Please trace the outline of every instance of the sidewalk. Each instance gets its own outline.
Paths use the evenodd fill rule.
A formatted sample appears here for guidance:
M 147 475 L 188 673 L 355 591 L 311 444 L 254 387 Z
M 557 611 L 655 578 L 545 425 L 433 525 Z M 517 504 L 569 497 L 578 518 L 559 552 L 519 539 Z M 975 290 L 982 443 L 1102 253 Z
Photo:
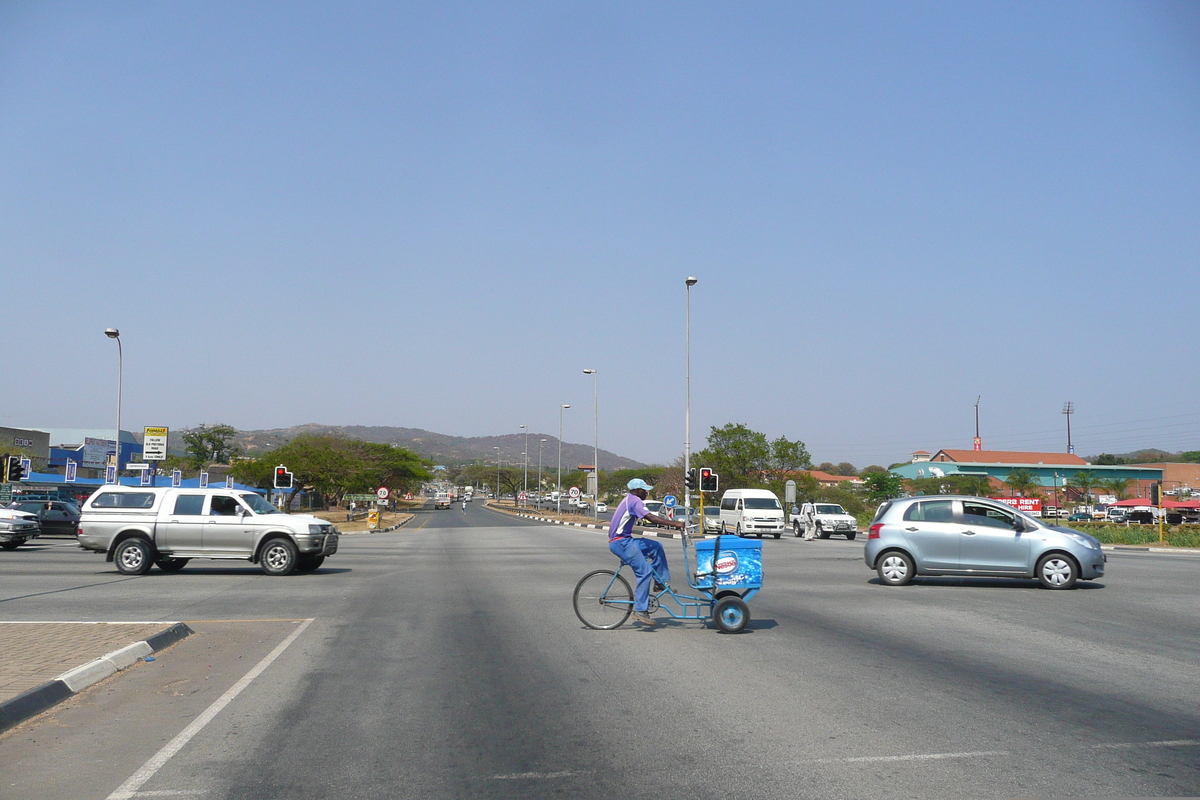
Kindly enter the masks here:
M 102 679 L 171 644 L 191 632 L 185 625 L 173 622 L 0 622 L 0 732 Z

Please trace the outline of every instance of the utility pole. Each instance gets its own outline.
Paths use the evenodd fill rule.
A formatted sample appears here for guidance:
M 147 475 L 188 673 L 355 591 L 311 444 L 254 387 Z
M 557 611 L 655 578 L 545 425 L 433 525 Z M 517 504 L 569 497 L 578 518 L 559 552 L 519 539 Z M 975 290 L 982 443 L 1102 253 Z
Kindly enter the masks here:
M 1070 419 L 1072 414 L 1074 413 L 1073 402 L 1067 401 L 1064 405 L 1062 413 L 1066 416 L 1067 428 L 1067 454 L 1073 454 L 1074 450 L 1071 438 L 1071 432 Z
M 981 395 L 979 395 L 975 404 L 975 427 L 974 450 L 977 451 L 982 451 L 982 443 L 980 435 L 979 416 L 979 410 Z

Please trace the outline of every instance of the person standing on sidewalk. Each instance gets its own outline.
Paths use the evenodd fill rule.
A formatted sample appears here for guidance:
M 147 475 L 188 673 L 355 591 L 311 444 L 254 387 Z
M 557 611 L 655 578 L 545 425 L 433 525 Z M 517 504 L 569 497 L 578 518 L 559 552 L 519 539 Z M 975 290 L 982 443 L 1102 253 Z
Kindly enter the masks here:
M 638 520 L 644 519 L 658 526 L 682 529 L 685 523 L 660 517 L 649 512 L 644 501 L 653 487 L 637 477 L 627 484 L 628 494 L 614 510 L 609 529 L 609 548 L 622 562 L 630 565 L 637 579 L 634 595 L 634 620 L 648 626 L 656 624 L 648 613 L 650 588 L 656 569 L 663 582 L 669 582 L 669 570 L 664 549 L 660 543 L 633 535 L 633 529 Z

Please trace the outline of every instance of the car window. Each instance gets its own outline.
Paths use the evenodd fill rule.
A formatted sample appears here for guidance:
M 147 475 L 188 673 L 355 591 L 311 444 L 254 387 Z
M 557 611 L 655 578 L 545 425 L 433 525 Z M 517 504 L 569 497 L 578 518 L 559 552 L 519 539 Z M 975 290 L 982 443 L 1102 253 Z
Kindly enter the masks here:
M 151 493 L 111 492 L 102 492 L 92 503 L 92 508 L 123 508 L 146 509 L 153 507 L 155 494 Z
M 234 497 L 229 496 L 213 495 L 211 500 L 209 516 L 234 516 L 238 514 L 239 510 L 239 505 Z
M 953 518 L 952 500 L 935 500 L 915 503 L 906 508 L 904 519 L 908 521 L 951 522 Z
M 883 516 L 892 505 L 892 501 L 888 500 L 880 505 L 877 510 L 872 521 L 877 521 L 883 517 Z
M 1013 529 L 1015 516 L 1013 512 L 991 505 L 975 502 L 963 501 L 964 523 L 982 525 L 992 527 Z
M 745 505 L 746 509 L 765 510 L 781 510 L 781 505 L 776 498 L 746 498 Z
M 736 510 L 736 497 L 723 497 L 721 503 L 721 509 L 726 510 Z
M 174 507 L 174 514 L 179 515 L 189 515 L 194 516 L 202 514 L 204 495 L 178 495 Z

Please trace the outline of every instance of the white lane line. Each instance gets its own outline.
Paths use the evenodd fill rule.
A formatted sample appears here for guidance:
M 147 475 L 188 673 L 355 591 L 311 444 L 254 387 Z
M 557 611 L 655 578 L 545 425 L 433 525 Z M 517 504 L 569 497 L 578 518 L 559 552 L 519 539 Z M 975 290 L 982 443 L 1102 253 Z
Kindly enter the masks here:
M 292 633 L 173 739 L 161 749 L 109 796 L 106 800 L 130 800 L 139 795 L 138 789 L 146 782 L 176 753 L 181 749 L 278 657 L 315 620 L 308 618 Z
M 966 758 L 1008 756 L 1013 754 L 1009 751 L 998 750 L 1000 751 L 982 751 L 951 753 L 913 754 L 890 756 L 870 756 L 811 759 L 792 763 L 853 763 L 876 762 L 898 762 L 936 760 Z
M 1177 747 L 1200 746 L 1200 740 L 1173 740 L 1169 741 L 1142 742 L 1101 744 L 1091 745 L 1090 749 L 1129 749 L 1147 747 Z
M 491 780 L 539 780 L 560 778 L 586 774 L 590 774 L 591 771 L 560 771 L 556 772 L 531 772 L 517 773 L 505 775 L 497 775 L 491 776 Z
M 0 621 L 0 625 L 40 625 L 45 624 L 68 625 L 172 625 L 179 623 L 176 621 L 167 621 L 163 620 L 149 621 L 100 621 L 48 620 L 46 621 Z
M 206 790 L 148 790 L 146 791 L 139 791 L 134 793 L 134 797 L 166 797 L 189 796 L 198 796 L 206 793 Z

